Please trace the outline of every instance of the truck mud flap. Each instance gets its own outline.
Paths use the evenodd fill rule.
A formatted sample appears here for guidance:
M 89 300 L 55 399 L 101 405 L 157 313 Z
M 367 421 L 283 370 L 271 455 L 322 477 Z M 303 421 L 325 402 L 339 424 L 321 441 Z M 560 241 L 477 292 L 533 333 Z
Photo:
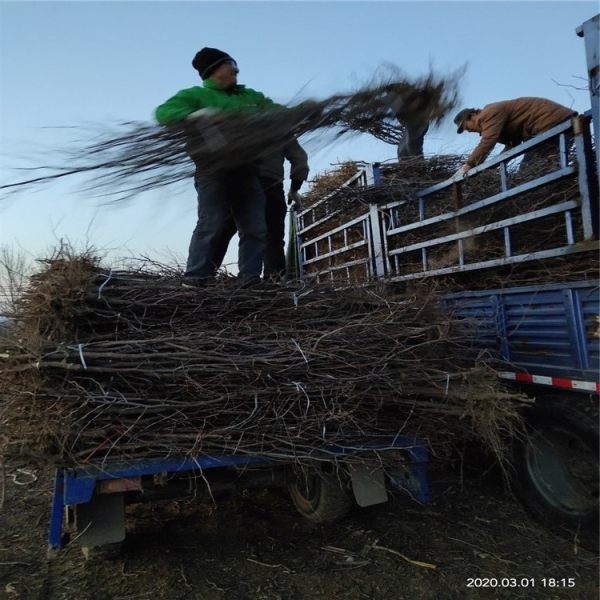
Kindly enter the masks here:
M 83 550 L 105 546 L 122 542 L 125 537 L 125 515 L 124 496 L 121 492 L 116 494 L 95 495 L 90 502 L 76 505 L 76 525 L 78 533 L 77 540 Z
M 373 469 L 363 465 L 354 465 L 350 464 L 349 469 L 353 493 L 357 503 L 360 507 L 365 507 L 386 502 L 388 498 L 384 474 L 382 469 Z

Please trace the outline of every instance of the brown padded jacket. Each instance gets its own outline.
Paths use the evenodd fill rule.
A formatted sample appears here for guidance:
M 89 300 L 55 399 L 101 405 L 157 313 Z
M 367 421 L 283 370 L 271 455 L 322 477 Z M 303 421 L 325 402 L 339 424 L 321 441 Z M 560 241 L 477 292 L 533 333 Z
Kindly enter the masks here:
M 465 162 L 470 168 L 484 161 L 497 142 L 505 145 L 505 151 L 533 137 L 550 129 L 554 126 L 577 114 L 575 111 L 548 99 L 532 97 L 522 97 L 512 100 L 495 102 L 487 105 L 478 113 L 481 126 L 481 141 Z

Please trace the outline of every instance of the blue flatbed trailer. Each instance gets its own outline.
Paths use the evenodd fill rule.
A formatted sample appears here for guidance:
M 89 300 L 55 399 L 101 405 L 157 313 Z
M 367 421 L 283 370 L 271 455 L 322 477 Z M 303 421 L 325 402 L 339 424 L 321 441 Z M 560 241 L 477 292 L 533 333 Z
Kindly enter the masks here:
M 598 180 L 600 153 L 594 153 L 590 135 L 590 121 L 595 130 L 596 150 L 598 142 L 598 62 L 599 16 L 584 23 L 576 32 L 585 38 L 592 110 L 480 165 L 469 171 L 469 178 L 485 171 L 499 170 L 501 186 L 495 195 L 436 217 L 428 217 L 428 209 L 436 194 L 453 186 L 458 206 L 464 181 L 441 183 L 418 193 L 419 220 L 408 224 L 398 219 L 404 200 L 369 206 L 365 213 L 315 236 L 316 228 L 322 228 L 330 217 L 317 216 L 325 202 L 335 202 L 335 192 L 294 215 L 299 276 L 309 277 L 307 268 L 316 267 L 316 282 L 361 272 L 364 279 L 384 278 L 398 282 L 522 264 L 598 251 Z M 472 344 L 503 363 L 498 375 L 533 390 L 532 395 L 540 398 L 561 392 L 563 402 L 547 404 L 531 418 L 532 436 L 517 449 L 518 492 L 528 509 L 547 522 L 575 526 L 578 533 L 598 536 L 598 422 L 570 410 L 573 398 L 582 394 L 595 399 L 596 415 L 599 390 L 598 281 L 581 281 L 446 294 L 443 303 L 454 314 L 477 322 Z M 124 494 L 143 493 L 143 478 L 156 477 L 167 479 L 187 474 L 203 476 L 223 468 L 244 469 L 255 465 L 270 470 L 274 463 L 265 457 L 205 456 L 57 470 L 49 536 L 50 553 L 62 547 L 66 512 L 83 513 L 78 535 L 84 550 L 121 541 L 124 536 Z M 406 233 L 471 216 L 484 207 L 497 205 L 570 177 L 578 178 L 579 197 L 524 214 L 404 246 L 393 243 Z M 562 215 L 566 236 L 565 243 L 538 252 L 514 253 L 512 227 L 527 223 L 534 228 L 537 221 L 553 215 Z M 387 482 L 424 502 L 428 498 L 426 447 L 420 440 L 398 437 L 389 444 L 408 455 L 408 472 Z M 508 163 L 536 146 L 556 140 L 560 149 L 560 166 L 530 183 L 511 185 Z M 464 240 L 491 230 L 504 233 L 504 256 L 492 260 L 471 262 L 465 254 Z M 429 253 L 445 244 L 456 244 L 458 265 L 432 268 Z M 364 475 L 353 480 L 355 495 L 380 501 L 382 476 L 374 482 Z M 376 186 L 382 182 L 379 165 L 367 165 L 343 186 Z M 417 253 L 423 269 L 403 274 L 402 257 Z M 573 475 L 570 462 L 591 462 L 593 471 Z M 576 164 L 569 164 L 567 137 L 575 139 Z M 338 449 L 339 458 L 358 449 Z
M 416 438 L 398 435 L 393 438 L 350 445 L 329 444 L 314 459 L 315 464 L 327 464 L 336 467 L 330 472 L 322 472 L 301 482 L 292 470 L 297 464 L 292 456 L 287 460 L 255 455 L 233 455 L 157 458 L 56 469 L 48 541 L 48 556 L 52 556 L 66 544 L 70 528 L 87 558 L 91 554 L 111 555 L 118 550 L 125 537 L 125 503 L 190 496 L 213 500 L 221 491 L 233 492 L 250 487 L 289 486 L 293 503 L 302 515 L 316 522 L 335 520 L 344 515 L 350 505 L 351 496 L 340 487 L 338 468 L 345 468 L 345 461 L 357 453 L 395 451 L 397 468 L 384 473 L 382 469 L 355 465 L 347 469 L 354 498 L 361 507 L 387 501 L 387 489 L 403 490 L 421 504 L 429 501 L 427 470 L 428 454 L 425 442 Z M 312 488 L 310 494 L 303 491 L 305 485 Z
M 502 378 L 519 382 L 553 387 L 578 392 L 597 394 L 600 390 L 599 376 L 600 354 L 600 280 L 593 280 L 452 293 L 444 295 L 443 306 L 454 316 L 472 322 L 473 349 L 487 352 L 501 365 L 499 373 Z
M 542 522 L 582 539 L 588 548 L 598 549 L 598 400 L 600 389 L 600 281 L 594 280 L 455 293 L 444 296 L 443 305 L 453 315 L 468 322 L 473 353 L 484 352 L 497 362 L 498 375 L 537 401 L 526 414 L 529 436 L 524 441 L 516 443 L 513 464 L 515 471 L 514 486 L 525 507 Z

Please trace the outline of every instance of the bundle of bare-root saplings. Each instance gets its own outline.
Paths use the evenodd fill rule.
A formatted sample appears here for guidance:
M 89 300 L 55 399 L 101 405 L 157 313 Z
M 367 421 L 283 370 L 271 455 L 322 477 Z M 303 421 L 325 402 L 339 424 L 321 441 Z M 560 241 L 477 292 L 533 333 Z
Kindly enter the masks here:
M 369 440 L 385 443 L 398 435 L 415 436 L 426 441 L 435 452 L 443 452 L 473 434 L 501 456 L 505 435 L 520 430 L 518 407 L 524 400 L 501 389 L 491 368 L 475 362 L 465 351 L 465 331 L 436 308 L 436 294 L 423 287 L 401 293 L 384 287 L 338 290 L 328 286 L 304 287 L 298 283 L 240 289 L 231 277 L 197 289 L 182 288 L 178 272 L 145 267 L 118 272 L 102 268 L 92 256 L 78 256 L 49 259 L 42 272 L 34 276 L 17 309 L 10 335 L 2 342 L 2 416 L 6 434 L 4 452 L 25 454 L 66 466 L 176 455 L 254 454 L 299 460 L 320 455 L 334 444 L 359 444 Z

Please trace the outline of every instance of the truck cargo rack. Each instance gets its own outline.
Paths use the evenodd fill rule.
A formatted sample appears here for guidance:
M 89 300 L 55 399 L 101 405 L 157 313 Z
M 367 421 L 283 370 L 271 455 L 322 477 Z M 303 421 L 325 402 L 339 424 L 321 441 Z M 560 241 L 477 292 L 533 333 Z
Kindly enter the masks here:
M 465 177 L 457 181 L 449 179 L 416 193 L 413 198 L 381 203 L 373 202 L 382 179 L 380 165 L 367 165 L 338 189 L 311 206 L 297 213 L 297 239 L 300 276 L 321 281 L 382 278 L 398 281 L 499 267 L 598 250 L 598 184 L 593 155 L 589 115 L 580 115 L 470 170 Z M 528 180 L 519 172 L 509 169 L 508 164 L 528 152 L 553 143 L 558 151 L 557 165 L 547 165 L 543 172 Z M 534 229 L 544 223 L 552 228 L 552 236 L 539 248 L 518 247 L 515 243 L 515 230 Z M 365 201 L 361 213 L 344 220 L 342 210 L 336 206 L 336 198 L 349 190 L 358 195 L 364 189 Z M 483 175 L 498 178 L 498 191 L 480 198 L 471 187 Z M 494 256 L 482 258 L 476 244 L 495 235 Z M 528 210 L 526 204 L 533 191 L 542 197 L 542 206 Z M 557 200 L 543 194 L 557 189 L 561 182 L 567 184 Z M 324 204 L 329 208 L 325 215 L 315 218 L 319 207 L 322 215 Z M 574 154 L 569 152 L 571 138 L 574 143 Z M 442 254 L 442 264 L 432 258 Z

